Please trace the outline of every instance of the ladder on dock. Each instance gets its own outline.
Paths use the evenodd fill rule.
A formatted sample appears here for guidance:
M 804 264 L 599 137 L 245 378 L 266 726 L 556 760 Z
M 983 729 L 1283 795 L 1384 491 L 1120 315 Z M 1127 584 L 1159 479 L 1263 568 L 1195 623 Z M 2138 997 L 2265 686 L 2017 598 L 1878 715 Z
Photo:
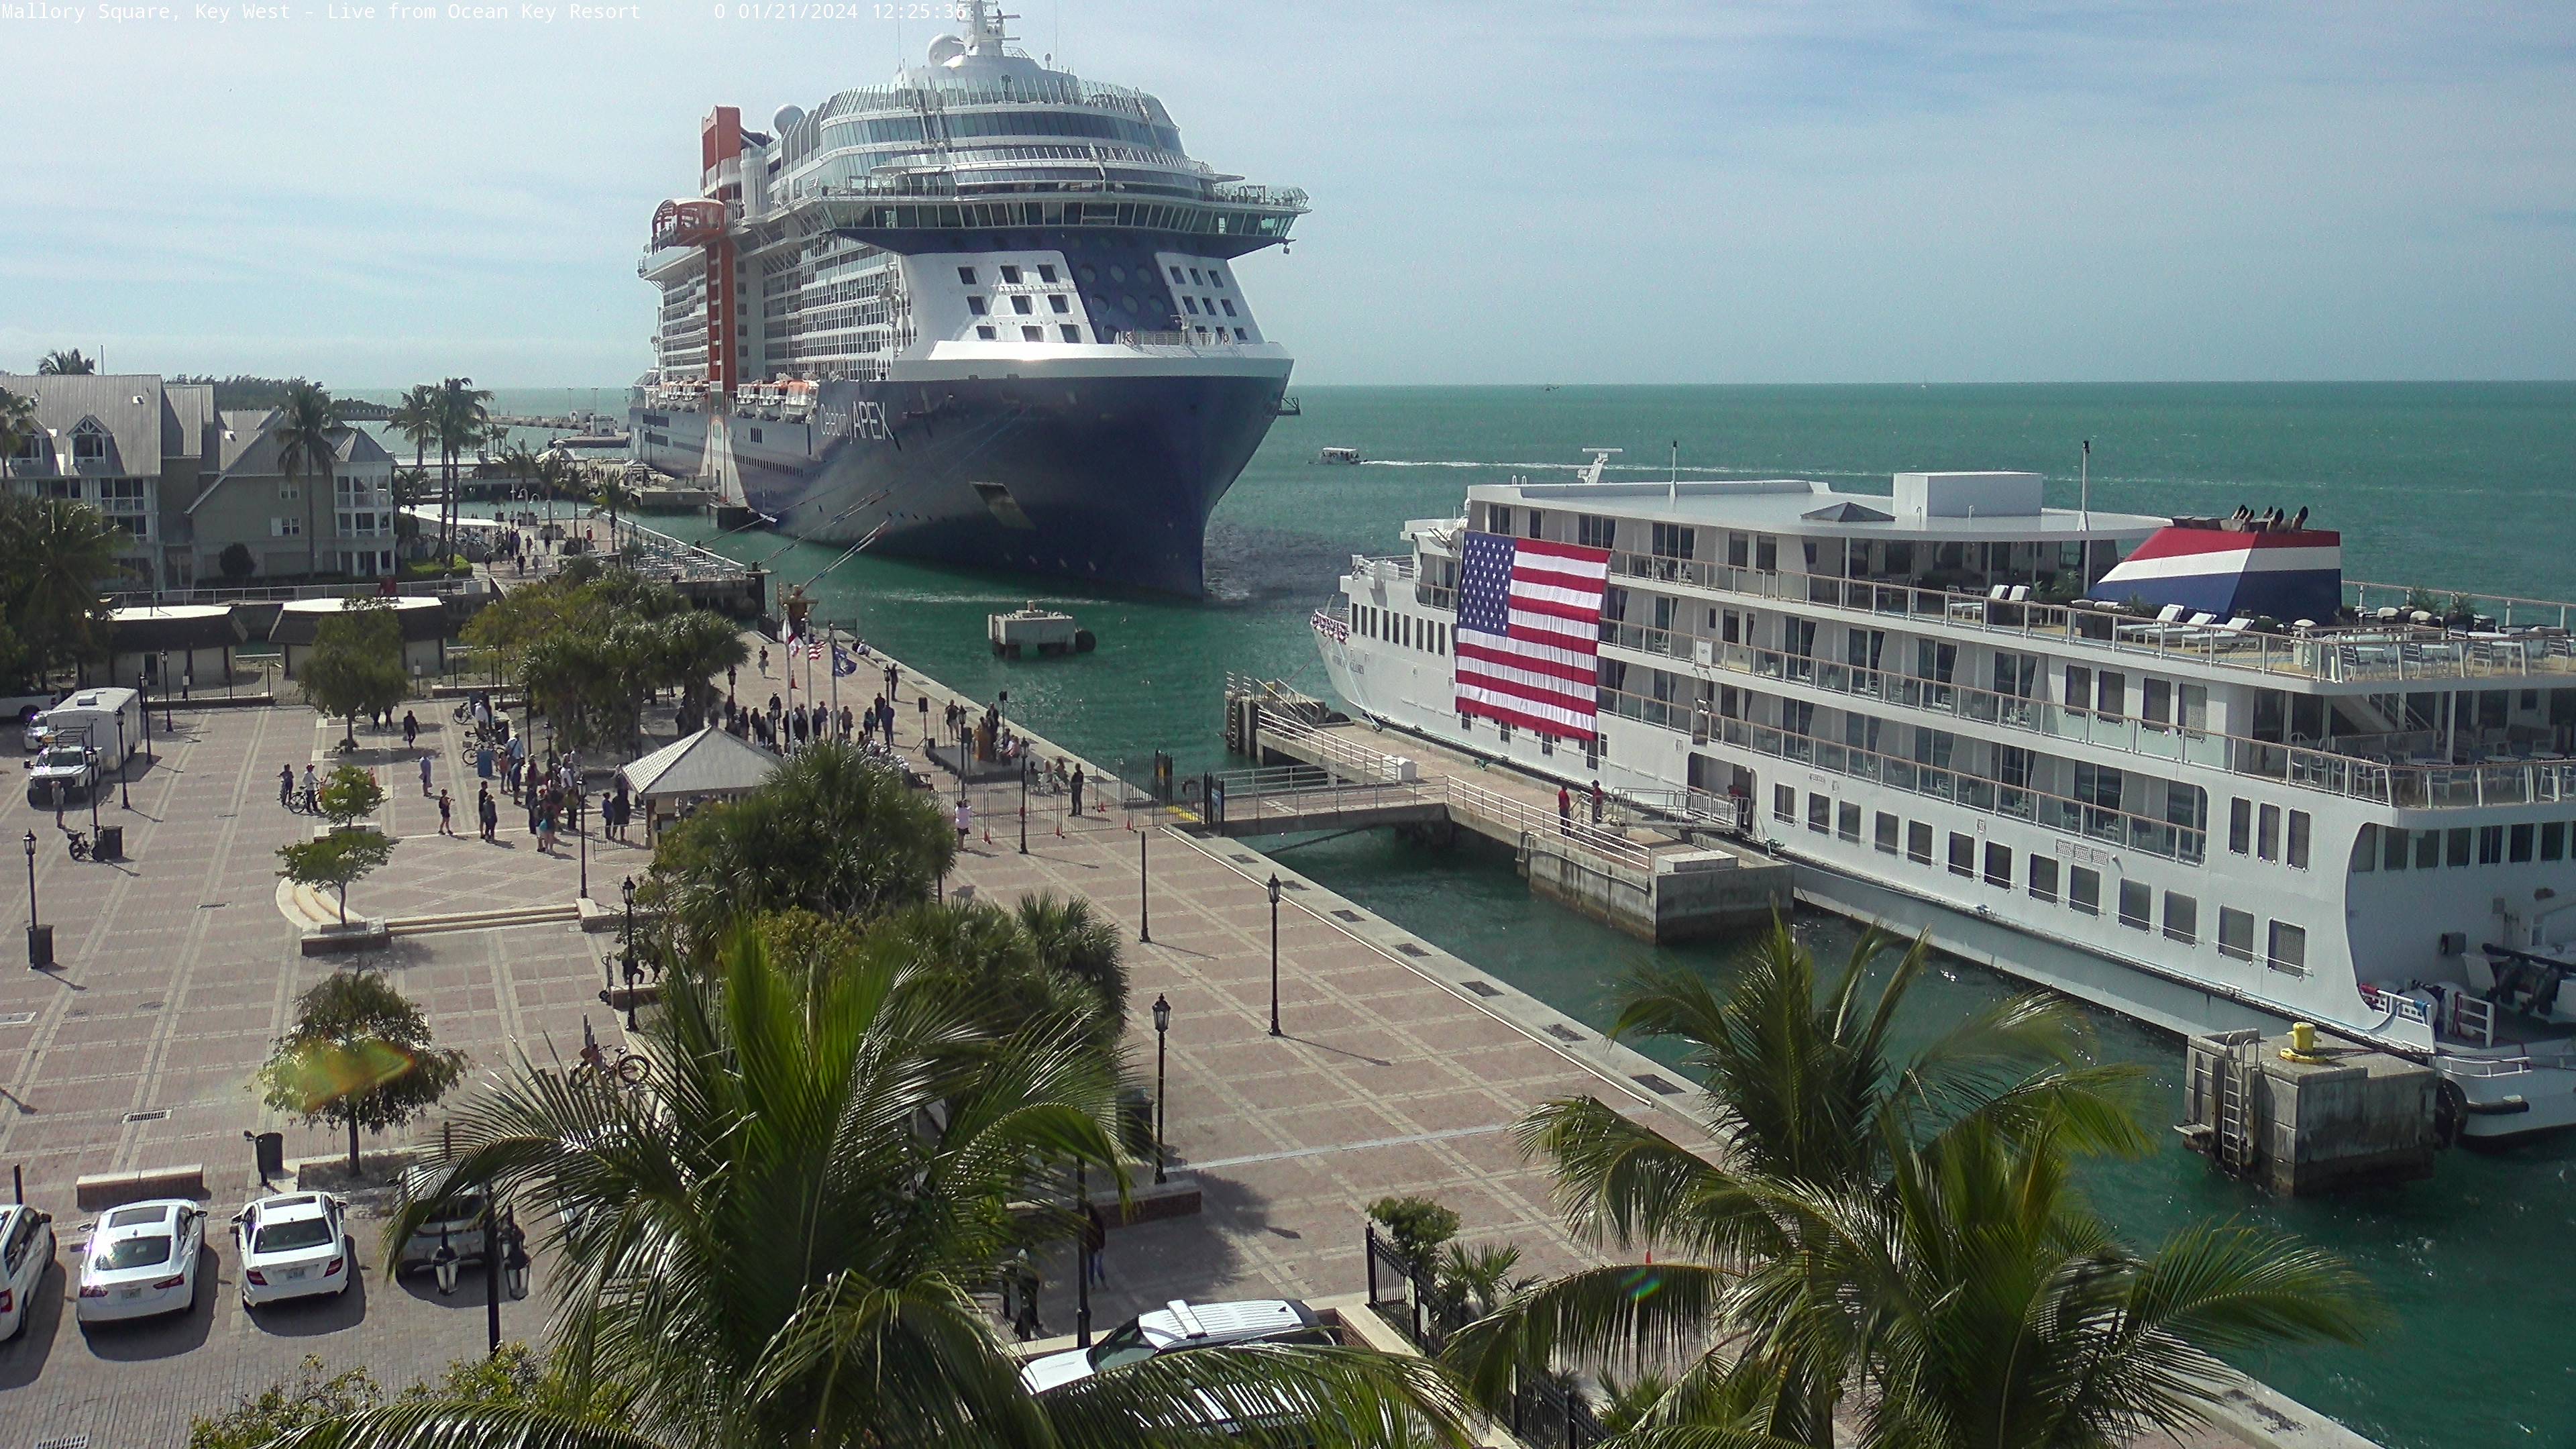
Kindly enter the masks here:
M 2257 1047 L 2233 1043 L 2225 1056 L 2216 1061 L 2212 1085 L 2215 1096 L 2216 1118 L 2213 1157 L 2219 1167 L 2233 1176 L 2244 1176 L 2254 1169 L 2258 1126 L 2249 1095 L 2256 1067 L 2250 1053 Z

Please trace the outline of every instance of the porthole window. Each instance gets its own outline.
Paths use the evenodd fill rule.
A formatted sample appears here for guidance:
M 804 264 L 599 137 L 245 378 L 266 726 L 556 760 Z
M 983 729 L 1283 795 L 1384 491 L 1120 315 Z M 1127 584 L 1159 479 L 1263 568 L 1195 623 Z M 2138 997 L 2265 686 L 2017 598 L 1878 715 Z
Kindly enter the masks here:
M 1123 266 L 1113 263 L 1109 269 L 1112 281 L 1118 283 L 1124 283 L 1127 279 L 1126 272 Z M 1128 305 L 1133 306 L 1132 300 Z
M 1132 314 L 1137 311 L 1139 306 L 1136 298 L 1131 294 L 1123 294 L 1120 299 L 1121 307 Z
M 1080 275 L 1083 282 L 1089 284 L 1098 282 L 1097 269 L 1089 264 L 1084 264 L 1080 269 Z

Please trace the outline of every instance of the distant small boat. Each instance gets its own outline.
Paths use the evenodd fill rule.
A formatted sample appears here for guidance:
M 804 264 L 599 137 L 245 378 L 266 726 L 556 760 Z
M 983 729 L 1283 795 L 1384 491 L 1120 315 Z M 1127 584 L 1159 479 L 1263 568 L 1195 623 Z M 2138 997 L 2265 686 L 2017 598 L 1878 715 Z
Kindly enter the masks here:
M 1320 450 L 1316 461 L 1323 464 L 1356 465 L 1364 461 L 1361 453 L 1357 448 L 1343 447 L 1325 447 Z

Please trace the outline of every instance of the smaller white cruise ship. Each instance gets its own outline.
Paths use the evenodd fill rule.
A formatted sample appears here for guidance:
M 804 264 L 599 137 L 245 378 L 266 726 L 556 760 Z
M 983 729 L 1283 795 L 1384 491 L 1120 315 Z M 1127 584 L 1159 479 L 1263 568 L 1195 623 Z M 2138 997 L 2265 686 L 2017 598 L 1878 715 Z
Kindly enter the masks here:
M 1598 457 L 1577 482 L 1472 485 L 1461 516 L 1408 523 L 1409 556 L 1356 559 L 1313 628 L 1335 689 L 1360 716 L 1449 746 L 1750 834 L 1798 865 L 1801 895 L 2181 1033 L 2304 1022 L 2437 1066 L 2441 1133 L 2495 1138 L 2576 1123 L 2576 651 L 2568 605 L 2346 581 L 2338 535 L 2271 512 L 2197 520 L 2046 508 L 2036 473 L 1900 473 L 1891 494 L 1847 493 L 1807 480 L 1607 482 Z

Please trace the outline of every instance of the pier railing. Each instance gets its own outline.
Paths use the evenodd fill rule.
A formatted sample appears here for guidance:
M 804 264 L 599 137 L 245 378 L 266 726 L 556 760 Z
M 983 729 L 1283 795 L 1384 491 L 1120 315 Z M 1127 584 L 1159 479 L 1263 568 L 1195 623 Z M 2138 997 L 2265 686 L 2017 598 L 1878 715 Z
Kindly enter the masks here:
M 1588 804 L 1579 804 L 1573 817 L 1449 775 L 1434 781 L 1422 782 L 1422 798 L 1438 800 L 1455 818 L 1464 814 L 1516 839 L 1552 841 L 1586 851 L 1632 873 L 1652 873 L 1652 850 L 1616 831 L 1588 823 Z M 1412 759 L 1381 752 L 1338 732 L 1263 711 L 1259 725 L 1262 736 L 1285 750 L 1359 783 L 1404 784 L 1418 779 L 1418 766 Z

